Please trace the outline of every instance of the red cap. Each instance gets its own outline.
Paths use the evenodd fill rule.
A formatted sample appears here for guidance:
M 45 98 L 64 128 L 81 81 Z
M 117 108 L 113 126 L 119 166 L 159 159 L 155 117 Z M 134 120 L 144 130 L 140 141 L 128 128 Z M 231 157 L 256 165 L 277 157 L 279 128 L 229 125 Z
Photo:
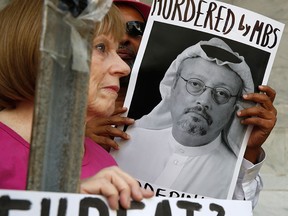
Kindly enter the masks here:
M 140 0 L 113 0 L 114 3 L 121 3 L 125 4 L 130 5 L 138 10 L 141 14 L 145 20 L 146 21 L 147 21 L 151 7 L 151 6 L 144 3 L 140 2 Z

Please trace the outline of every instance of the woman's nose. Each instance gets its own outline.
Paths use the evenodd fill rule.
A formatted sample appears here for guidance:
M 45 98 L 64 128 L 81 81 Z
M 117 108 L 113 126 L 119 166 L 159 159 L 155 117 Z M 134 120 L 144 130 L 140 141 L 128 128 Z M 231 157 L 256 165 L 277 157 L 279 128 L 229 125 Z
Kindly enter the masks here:
M 117 53 L 115 53 L 113 61 L 114 63 L 113 62 L 113 67 L 112 72 L 115 74 L 119 75 L 119 77 L 123 77 L 129 75 L 131 70 L 129 66 L 125 63 Z

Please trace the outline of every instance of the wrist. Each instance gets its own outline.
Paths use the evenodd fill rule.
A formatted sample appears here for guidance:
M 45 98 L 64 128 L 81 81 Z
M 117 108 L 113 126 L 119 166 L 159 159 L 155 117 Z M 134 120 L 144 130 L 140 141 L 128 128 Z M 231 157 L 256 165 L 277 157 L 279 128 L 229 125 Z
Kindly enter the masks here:
M 261 147 L 255 148 L 247 147 L 244 155 L 244 158 L 254 164 L 258 163 L 260 161 L 259 157 L 260 158 L 262 151 L 263 151 Z

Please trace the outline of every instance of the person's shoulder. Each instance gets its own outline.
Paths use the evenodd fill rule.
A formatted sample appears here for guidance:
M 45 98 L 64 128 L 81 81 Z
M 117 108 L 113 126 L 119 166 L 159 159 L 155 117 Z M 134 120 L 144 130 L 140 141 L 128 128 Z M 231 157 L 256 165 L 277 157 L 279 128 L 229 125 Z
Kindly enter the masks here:
M 13 148 L 12 146 L 18 145 L 18 144 L 23 146 L 24 147 L 28 149 L 30 149 L 30 144 L 25 140 L 15 131 L 11 128 L 9 127 L 5 124 L 1 122 L 0 123 L 0 135 L 1 143 L 3 143 L 2 148 L 5 143 L 9 148 Z

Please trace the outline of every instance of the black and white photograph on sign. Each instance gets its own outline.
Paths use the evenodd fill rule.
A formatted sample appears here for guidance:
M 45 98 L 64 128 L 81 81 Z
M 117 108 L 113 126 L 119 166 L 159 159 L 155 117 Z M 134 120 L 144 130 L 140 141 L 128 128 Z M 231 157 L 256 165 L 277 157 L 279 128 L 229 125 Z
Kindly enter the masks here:
M 146 29 L 144 43 L 139 47 L 143 54 L 137 57 L 136 62 L 132 70 L 132 75 L 136 78 L 131 78 L 124 106 L 129 108 L 127 116 L 136 119 L 136 123 L 125 130 L 132 137 L 127 141 L 119 140 L 120 150 L 111 152 L 120 167 L 144 184 L 147 183 L 161 188 L 203 197 L 226 199 L 232 199 L 248 139 L 252 128 L 240 124 L 241 119 L 236 115 L 237 111 L 256 105 L 243 100 L 243 95 L 259 91 L 258 86 L 265 83 L 264 76 L 267 80 L 267 68 L 271 61 L 271 53 L 251 44 L 209 31 L 186 27 L 166 21 L 162 22 L 156 19 L 151 21 L 151 28 Z
M 154 22 L 150 35 L 141 64 L 139 69 L 132 100 L 129 110 L 128 116 L 132 118 L 138 119 L 147 114 L 158 104 L 161 99 L 159 88 L 159 84 L 172 61 L 186 48 L 193 45 L 202 40 L 207 41 L 215 36 L 213 35 L 177 26 L 159 22 Z M 227 42 L 231 48 L 236 50 L 244 56 L 245 56 L 245 60 L 253 72 L 251 73 L 256 86 L 262 83 L 262 81 L 270 55 L 269 53 L 251 46 L 246 45 L 241 43 L 224 38 L 218 37 L 222 40 Z

